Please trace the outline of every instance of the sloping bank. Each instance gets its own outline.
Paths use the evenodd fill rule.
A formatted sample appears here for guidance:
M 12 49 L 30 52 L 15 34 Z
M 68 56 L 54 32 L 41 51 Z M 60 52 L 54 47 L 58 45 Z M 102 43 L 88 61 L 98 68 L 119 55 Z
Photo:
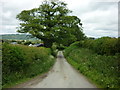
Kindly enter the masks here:
M 6 87 L 7 87 L 17 84 L 15 83 L 19 83 L 29 79 L 46 72 L 49 71 L 50 67 L 54 65 L 55 60 L 52 56 L 51 58 L 51 50 L 49 48 L 39 47 L 40 48 L 36 47 L 30 47 L 21 45 L 17 45 L 3 44 L 2 53 L 2 58 L 3 56 L 2 61 L 3 59 L 2 64 L 2 84 L 3 88 Z
M 73 44 L 69 47 L 65 49 L 64 54 L 68 62 L 81 73 L 87 77 L 100 88 L 118 88 L 119 86 L 119 84 L 118 79 L 119 81 L 118 74 L 118 55 L 110 56 L 103 55 L 99 55 L 91 50 L 86 48 L 82 48 L 78 46 L 78 45 L 74 43 L 75 44 Z

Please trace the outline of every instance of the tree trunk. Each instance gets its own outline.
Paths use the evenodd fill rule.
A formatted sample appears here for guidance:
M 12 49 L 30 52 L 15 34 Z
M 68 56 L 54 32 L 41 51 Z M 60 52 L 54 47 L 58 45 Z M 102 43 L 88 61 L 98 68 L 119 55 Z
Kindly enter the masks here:
M 44 42 L 44 46 L 48 48 L 51 48 L 52 46 L 53 41 L 49 39 L 45 39 Z

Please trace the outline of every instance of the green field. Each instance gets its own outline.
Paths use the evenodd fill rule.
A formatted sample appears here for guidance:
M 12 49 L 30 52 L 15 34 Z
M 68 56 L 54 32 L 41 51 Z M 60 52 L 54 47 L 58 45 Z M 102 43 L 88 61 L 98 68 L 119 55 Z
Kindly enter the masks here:
M 2 39 L 11 40 L 39 40 L 37 38 L 33 38 L 29 36 L 31 35 L 21 34 L 3 34 L 5 35 L 0 35 L 1 38 L 2 36 Z

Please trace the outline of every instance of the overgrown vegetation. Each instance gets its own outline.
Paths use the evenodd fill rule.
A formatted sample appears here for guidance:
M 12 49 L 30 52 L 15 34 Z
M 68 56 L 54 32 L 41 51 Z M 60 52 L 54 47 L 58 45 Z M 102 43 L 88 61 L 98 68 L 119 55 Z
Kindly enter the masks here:
M 2 41 L 0 41 L 0 90 L 2 87 Z
M 94 40 L 92 39 L 87 39 L 83 41 L 79 42 L 78 41 L 78 45 L 84 48 L 87 48 L 92 50 L 101 55 L 105 55 L 103 54 L 108 55 L 115 55 L 116 53 L 120 53 L 120 46 L 119 48 L 120 44 L 120 38 L 116 38 L 106 37 L 102 37 Z
M 3 45 L 2 52 L 3 53 L 2 56 L 3 57 L 2 60 L 3 60 L 2 67 L 3 71 L 2 74 L 2 78 L 3 82 L 2 80 L 3 87 L 4 87 L 12 83 L 14 83 L 22 79 L 29 78 L 31 78 L 37 75 L 45 72 L 49 70 L 52 65 L 53 65 L 55 60 L 53 60 L 55 59 L 50 57 L 51 55 L 51 50 L 47 48 L 41 47 L 40 48 L 36 47 L 30 47 L 22 45 L 13 45 L 4 43 Z
M 100 87 L 105 88 L 120 88 L 120 82 L 119 84 L 120 79 L 119 75 L 120 71 L 119 66 L 120 60 L 119 62 L 120 54 L 120 53 L 116 45 L 120 44 L 119 43 L 117 38 L 113 38 L 103 37 L 105 38 L 101 38 L 94 40 L 88 40 L 80 42 L 76 42 L 71 45 L 71 46 L 66 49 L 65 50 L 64 54 L 69 63 L 78 70 L 84 75 L 88 77 L 90 79 Z

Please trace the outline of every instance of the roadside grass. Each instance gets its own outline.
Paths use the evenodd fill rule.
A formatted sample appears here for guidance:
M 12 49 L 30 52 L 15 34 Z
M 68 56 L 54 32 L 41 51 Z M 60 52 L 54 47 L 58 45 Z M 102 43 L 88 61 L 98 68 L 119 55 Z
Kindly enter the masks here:
M 55 59 L 53 58 L 51 58 L 51 50 L 49 48 L 39 47 L 40 48 L 36 47 L 30 47 L 22 45 L 16 45 L 6 44 L 7 43 L 3 44 L 2 53 L 2 71 L 3 69 L 2 76 L 2 87 L 4 88 L 13 86 L 17 83 L 20 83 L 30 79 L 31 78 L 36 77 L 34 76 L 40 75 L 48 71 L 49 71 L 49 70 L 53 65 L 55 61 Z
M 64 54 L 68 62 L 75 68 L 81 72 L 79 73 L 81 73 L 87 77 L 100 88 L 120 88 L 119 84 L 119 80 L 120 78 L 118 76 L 119 72 L 118 74 L 118 62 L 119 58 L 118 60 L 119 55 L 117 54 L 113 56 L 99 55 L 92 51 L 92 50 L 84 48 L 81 48 L 77 46 L 73 45 L 71 45 L 71 46 L 66 49 L 65 48 Z
M 48 71 L 53 67 L 49 68 L 49 70 L 41 73 L 35 76 L 31 77 L 27 77 L 20 79 L 17 81 L 4 85 L 5 86 L 1 88 L 13 88 L 20 85 L 21 84 L 28 82 L 32 80 L 34 80 L 34 78 L 36 78 L 40 76 L 45 75 L 47 72 L 48 74 Z

